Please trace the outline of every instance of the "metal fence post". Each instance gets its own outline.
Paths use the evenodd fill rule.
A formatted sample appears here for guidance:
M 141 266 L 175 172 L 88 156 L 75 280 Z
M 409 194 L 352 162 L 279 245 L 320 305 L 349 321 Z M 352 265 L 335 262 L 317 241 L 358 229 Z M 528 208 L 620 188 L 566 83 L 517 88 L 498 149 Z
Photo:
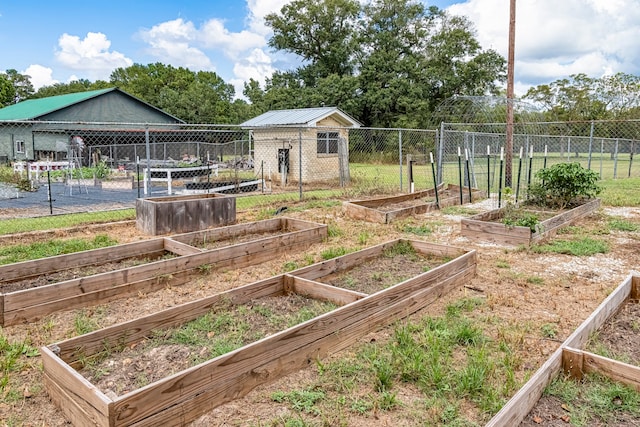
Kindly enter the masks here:
M 403 189 L 403 177 L 402 179 L 403 171 L 403 160 L 402 139 L 402 133 L 399 129 L 398 133 L 398 137 L 399 157 L 399 187 L 401 192 Z
M 144 177 L 145 181 L 145 189 L 148 189 L 148 193 L 151 194 L 152 190 L 151 185 L 151 175 L 150 170 L 151 160 L 150 145 L 149 128 L 148 124 L 145 128 L 145 135 L 146 157 L 146 170 L 147 172 Z M 145 196 L 147 193 L 145 190 Z
M 298 130 L 298 144 L 299 154 L 298 158 L 299 168 L 299 199 L 302 200 L 303 198 L 302 172 L 302 130 L 300 127 Z
M 588 162 L 587 169 L 591 170 L 592 150 L 594 134 L 594 121 L 591 121 L 590 132 L 589 142 L 588 157 Z

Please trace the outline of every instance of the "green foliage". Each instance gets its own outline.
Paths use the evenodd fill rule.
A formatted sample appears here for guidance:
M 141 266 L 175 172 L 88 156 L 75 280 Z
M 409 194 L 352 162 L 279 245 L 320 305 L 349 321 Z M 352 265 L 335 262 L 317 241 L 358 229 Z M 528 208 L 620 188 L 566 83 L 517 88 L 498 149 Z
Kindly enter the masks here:
M 29 345 L 27 341 L 15 342 L 11 342 L 0 332 L 0 392 L 3 392 L 9 384 L 9 374 L 15 371 L 19 371 L 23 365 L 19 360 L 23 357 L 34 357 L 38 355 L 38 351 Z
M 630 232 L 634 232 L 640 230 L 640 224 L 628 220 L 617 218 L 611 218 L 608 222 L 609 227 L 614 230 L 621 231 Z
M 601 192 L 601 188 L 597 183 L 599 176 L 596 172 L 585 168 L 580 163 L 575 162 L 571 163 L 559 163 L 547 168 L 542 169 L 536 172 L 536 178 L 542 182 L 532 184 L 530 188 L 530 194 L 533 202 L 537 204 L 561 208 L 565 207 L 578 198 L 589 198 L 597 196 Z
M 285 392 L 279 391 L 272 393 L 271 398 L 274 402 L 282 403 L 284 402 L 289 403 L 294 410 L 301 412 L 319 415 L 319 411 L 315 404 L 325 398 L 325 394 L 323 391 L 309 390 L 295 390 L 290 392 Z
M 323 260 L 327 260 L 341 256 L 346 254 L 350 252 L 347 248 L 341 247 L 336 247 L 334 248 L 330 248 L 325 250 L 321 252 L 321 257 Z
M 599 253 L 607 253 L 609 249 L 608 244 L 603 241 L 587 237 L 574 240 L 555 240 L 549 243 L 540 245 L 533 246 L 532 250 L 537 253 L 554 253 L 567 254 L 577 256 L 590 256 Z
M 64 240 L 56 239 L 23 245 L 8 246 L 0 247 L 0 264 L 9 264 L 24 261 L 83 251 L 117 245 L 117 241 L 106 235 L 97 235 L 92 239 L 70 239 Z

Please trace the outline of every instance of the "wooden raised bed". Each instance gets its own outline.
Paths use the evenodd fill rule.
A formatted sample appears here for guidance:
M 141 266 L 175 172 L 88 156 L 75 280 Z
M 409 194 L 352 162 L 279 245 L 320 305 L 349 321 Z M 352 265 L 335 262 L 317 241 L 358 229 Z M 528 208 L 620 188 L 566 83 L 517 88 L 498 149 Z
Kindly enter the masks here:
M 347 215 L 354 219 L 386 224 L 398 219 L 426 213 L 441 208 L 460 204 L 460 187 L 450 184 L 445 188 L 441 186 L 438 190 L 439 207 L 435 200 L 435 190 L 431 189 L 403 195 L 377 198 L 372 199 L 343 202 L 343 208 Z M 485 197 L 485 193 L 479 190 L 472 189 L 472 200 L 478 200 Z M 468 187 L 463 187 L 463 203 L 470 202 Z M 426 202 L 420 199 L 429 199 Z
M 303 250 L 312 244 L 320 242 L 328 235 L 326 225 L 283 217 L 273 219 L 203 231 L 190 234 L 155 239 L 13 264 L 0 267 L 0 276 L 5 283 L 76 267 L 85 267 L 135 257 L 156 257 L 167 252 L 174 253 L 176 257 L 45 285 L 6 293 L 0 293 L 0 326 L 7 326 L 34 321 L 54 312 L 103 303 L 117 299 L 157 290 L 169 285 L 176 286 L 189 281 L 201 265 L 210 265 L 213 270 L 223 267 L 239 268 L 264 262 L 287 252 Z M 182 242 L 205 237 L 221 241 L 256 232 L 257 229 L 263 232 L 284 232 L 279 235 L 260 238 L 237 244 L 209 250 L 203 250 Z
M 207 194 L 180 196 L 172 196 L 149 198 L 141 198 L 136 200 L 136 228 L 150 235 L 157 235 L 190 232 L 207 229 L 211 227 L 228 225 L 236 222 L 236 202 L 234 197 L 215 193 Z
M 536 231 L 532 231 L 529 227 L 506 225 L 500 222 L 492 222 L 500 219 L 504 216 L 505 207 L 461 219 L 461 234 L 466 237 L 478 240 L 489 241 L 500 244 L 529 246 L 532 244 L 551 237 L 560 229 L 596 211 L 600 206 L 600 199 L 593 199 L 575 208 L 558 214 L 537 224 Z
M 396 240 L 370 248 L 178 306 L 147 316 L 44 347 L 42 351 L 45 385 L 51 398 L 74 425 L 127 426 L 184 425 L 216 407 L 244 395 L 256 386 L 273 381 L 289 373 L 307 366 L 317 359 L 347 347 L 366 334 L 422 309 L 444 294 L 472 279 L 476 270 L 476 252 L 411 240 L 416 251 L 452 255 L 456 258 L 431 270 L 373 294 L 368 295 L 320 283 L 315 280 L 379 255 L 400 241 Z M 139 342 L 156 330 L 174 327 L 199 317 L 221 302 L 242 304 L 257 298 L 281 295 L 296 293 L 312 298 L 332 301 L 341 307 L 300 324 L 117 397 L 109 397 L 77 372 L 86 358 L 104 351 L 113 351 Z
M 606 321 L 617 312 L 623 303 L 630 299 L 636 300 L 640 298 L 640 275 L 632 272 L 603 302 L 561 345 L 530 379 L 489 422 L 485 427 L 509 427 L 519 425 L 539 400 L 545 388 L 563 371 L 579 378 L 583 373 L 595 372 L 640 390 L 640 367 L 630 365 L 581 350 L 585 345 L 592 334 L 603 326 Z

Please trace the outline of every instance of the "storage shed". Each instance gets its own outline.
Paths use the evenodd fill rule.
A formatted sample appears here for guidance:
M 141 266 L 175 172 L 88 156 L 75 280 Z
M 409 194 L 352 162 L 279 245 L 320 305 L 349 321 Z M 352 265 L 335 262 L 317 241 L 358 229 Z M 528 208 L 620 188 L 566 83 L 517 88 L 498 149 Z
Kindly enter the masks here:
M 348 180 L 348 129 L 361 126 L 359 122 L 336 107 L 320 107 L 314 108 L 279 110 L 272 110 L 245 122 L 240 125 L 251 130 L 253 149 L 254 168 L 258 174 L 262 166 L 265 173 L 270 173 L 274 180 L 289 180 L 307 182 L 333 180 L 337 178 Z
M 100 90 L 87 91 L 25 101 L 0 109 L 0 160 L 8 161 L 21 160 L 38 160 L 45 157 L 53 161 L 66 157 L 68 145 L 73 137 L 81 137 L 87 145 L 105 143 L 115 144 L 132 143 L 139 138 L 144 144 L 144 129 L 135 129 L 129 125 L 124 133 L 122 123 L 140 123 L 183 124 L 183 121 L 117 88 L 109 88 Z M 103 123 L 99 128 L 90 123 Z

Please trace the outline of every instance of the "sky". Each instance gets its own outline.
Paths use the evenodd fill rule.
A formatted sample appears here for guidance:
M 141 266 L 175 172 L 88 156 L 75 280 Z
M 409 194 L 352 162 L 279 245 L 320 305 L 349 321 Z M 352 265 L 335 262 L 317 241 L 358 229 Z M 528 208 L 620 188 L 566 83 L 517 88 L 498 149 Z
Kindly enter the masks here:
M 14 69 L 29 76 L 35 88 L 78 79 L 107 80 L 115 68 L 159 62 L 196 71 L 213 71 L 236 88 L 236 96 L 241 96 L 243 84 L 251 78 L 263 82 L 276 70 L 286 71 L 296 68 L 299 64 L 293 55 L 273 51 L 267 44 L 271 34 L 263 19 L 268 13 L 277 12 L 290 0 L 135 0 L 131 1 L 113 0 L 105 3 L 71 0 L 61 2 L 36 0 L 22 1 L 0 0 L 0 71 Z M 530 87 L 548 83 L 579 73 L 596 78 L 621 72 L 640 76 L 640 0 L 517 0 L 516 13 L 515 70 L 515 95 L 523 95 Z M 506 58 L 508 50 L 509 0 L 422 0 L 427 7 L 434 5 L 456 15 L 465 15 L 473 22 L 478 40 L 484 49 L 494 49 Z

